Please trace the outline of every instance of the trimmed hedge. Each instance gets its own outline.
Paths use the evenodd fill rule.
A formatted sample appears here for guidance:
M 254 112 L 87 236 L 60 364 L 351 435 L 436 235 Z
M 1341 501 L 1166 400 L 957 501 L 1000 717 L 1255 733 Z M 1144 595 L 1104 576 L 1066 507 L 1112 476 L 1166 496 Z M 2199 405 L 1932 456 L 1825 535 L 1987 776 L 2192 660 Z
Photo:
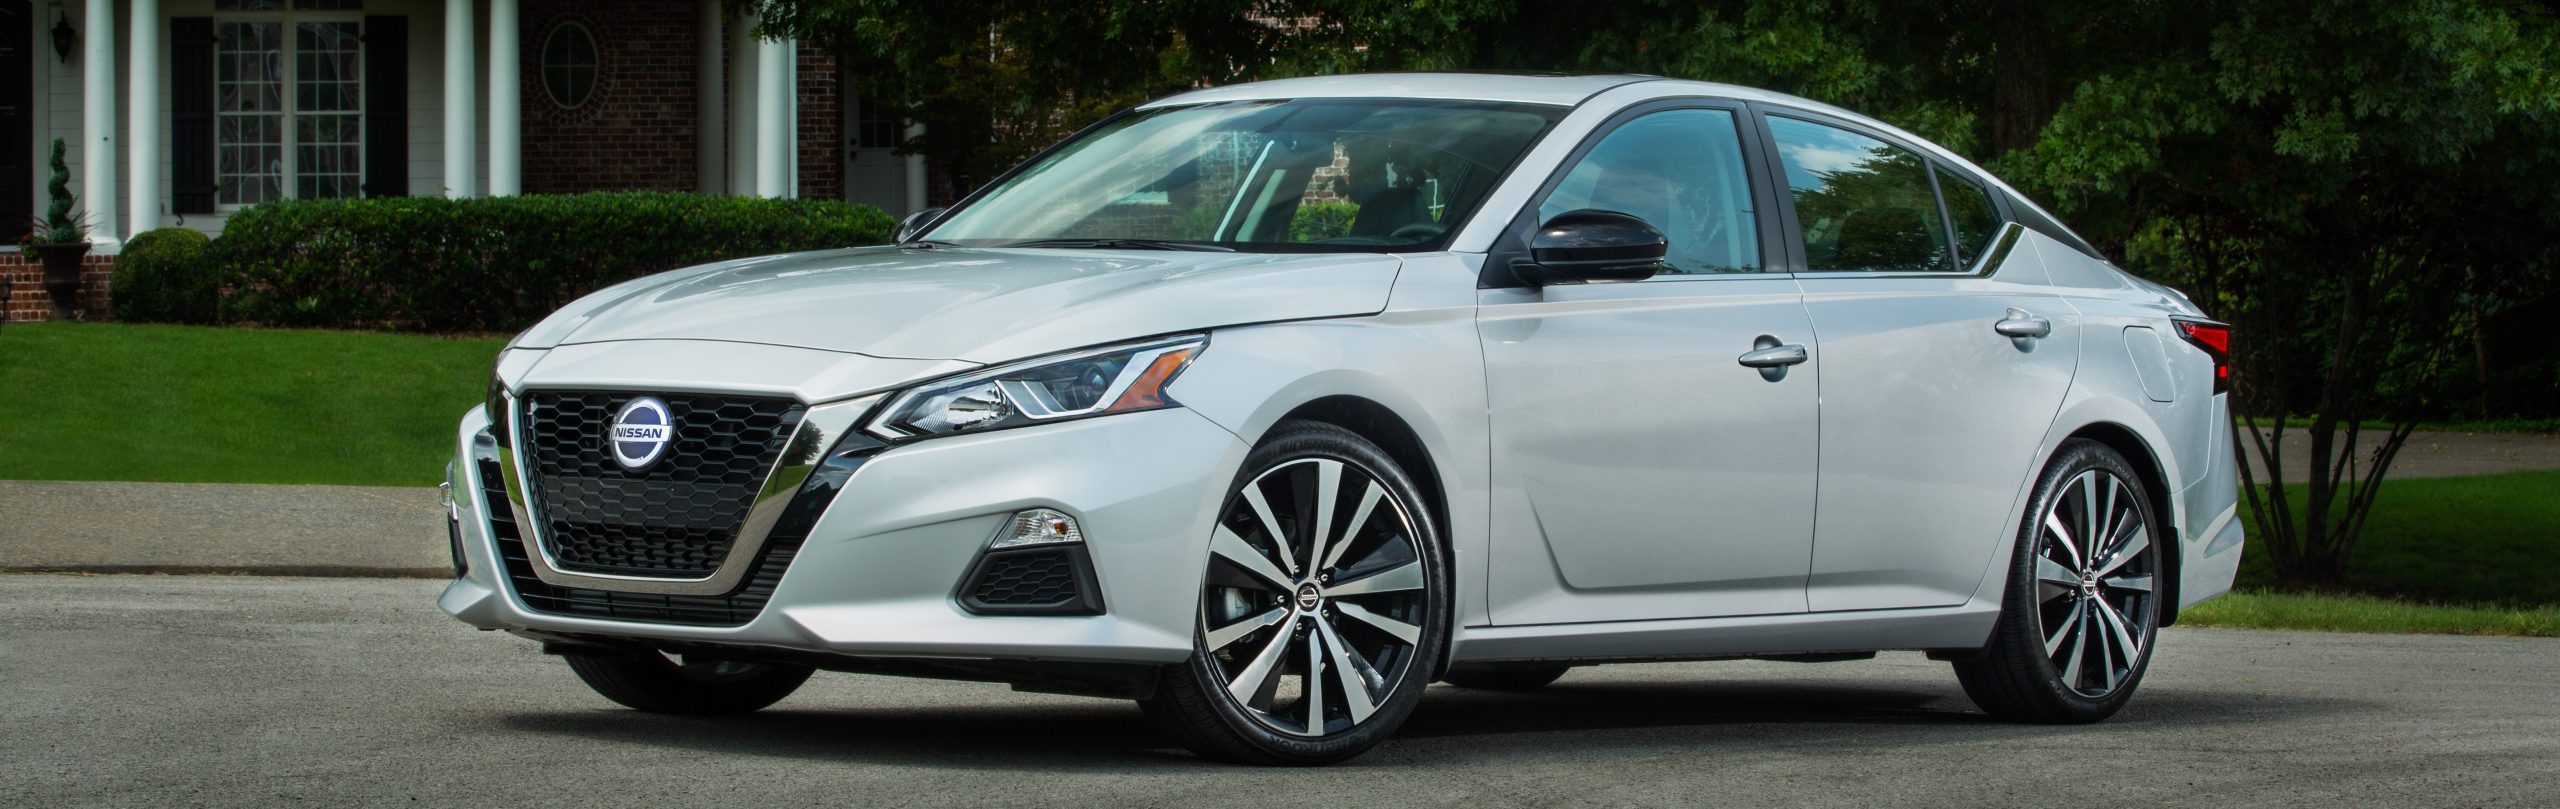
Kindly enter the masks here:
M 110 298 L 116 319 L 127 322 L 154 322 L 202 325 L 213 323 L 217 315 L 221 282 L 213 261 L 207 254 L 209 238 L 200 232 L 182 227 L 167 227 L 138 234 L 125 244 L 110 276 Z
M 834 201 L 717 197 L 675 192 L 605 192 L 467 199 L 393 198 L 270 202 L 232 215 L 213 247 L 222 278 L 231 286 L 222 306 L 226 319 L 282 326 L 449 332 L 507 332 L 523 329 L 581 294 L 634 277 L 726 259 L 887 243 L 896 224 L 877 208 Z

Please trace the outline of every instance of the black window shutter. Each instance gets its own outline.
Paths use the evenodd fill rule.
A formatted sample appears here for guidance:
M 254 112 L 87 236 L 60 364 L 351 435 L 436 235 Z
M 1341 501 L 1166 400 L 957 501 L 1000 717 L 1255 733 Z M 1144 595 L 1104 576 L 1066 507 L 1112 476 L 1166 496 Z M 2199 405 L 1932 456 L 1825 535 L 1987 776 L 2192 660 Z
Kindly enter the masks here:
M 408 60 L 409 38 L 405 16 L 366 16 L 364 23 L 365 160 L 364 190 L 367 197 L 405 196 L 409 194 L 408 113 Z
M 179 214 L 215 212 L 217 186 L 215 176 L 215 32 L 212 18 L 179 18 L 170 20 L 171 55 L 170 76 L 172 111 L 172 209 Z

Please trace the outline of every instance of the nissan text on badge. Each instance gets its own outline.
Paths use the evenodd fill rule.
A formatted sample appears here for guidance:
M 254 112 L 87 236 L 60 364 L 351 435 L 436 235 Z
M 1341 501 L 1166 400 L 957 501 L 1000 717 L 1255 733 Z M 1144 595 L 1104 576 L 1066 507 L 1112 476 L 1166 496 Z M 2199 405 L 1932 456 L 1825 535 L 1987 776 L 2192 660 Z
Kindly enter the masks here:
M 1032 689 L 1132 700 L 1201 756 L 1273 765 L 1340 762 L 1388 739 L 1433 683 L 1526 692 L 1586 664 L 1749 657 L 1829 661 L 1914 649 L 1946 662 L 1983 712 L 2015 722 L 2098 722 L 2128 702 L 2181 609 L 2229 589 L 2242 549 L 2226 389 L 2228 331 L 2177 291 L 2127 275 L 2031 201 L 1956 154 L 1854 112 L 1751 88 L 1630 76 L 1547 77 L 1409 74 L 1295 79 L 1199 90 L 1115 114 L 948 207 L 908 216 L 894 245 L 736 260 L 645 277 L 592 293 L 517 336 L 499 358 L 486 401 L 459 424 L 450 518 L 455 574 L 439 605 L 460 621 L 538 641 L 606 699 L 658 714 L 742 714 L 776 703 L 820 670 L 996 680 Z

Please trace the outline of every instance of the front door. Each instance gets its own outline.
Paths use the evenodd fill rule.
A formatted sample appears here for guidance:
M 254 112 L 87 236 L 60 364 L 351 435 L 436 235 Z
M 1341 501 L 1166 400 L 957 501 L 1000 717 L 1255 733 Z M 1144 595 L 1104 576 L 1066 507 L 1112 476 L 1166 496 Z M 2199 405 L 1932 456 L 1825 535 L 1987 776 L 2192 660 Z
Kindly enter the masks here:
M 851 202 L 875 206 L 895 217 L 910 213 L 907 186 L 908 159 L 896 152 L 904 141 L 904 124 L 895 109 L 873 104 L 849 88 L 845 93 L 845 130 L 848 134 L 846 149 L 846 199 Z
M 1491 415 L 1494 491 L 1490 610 L 1494 623 L 1511 625 L 1804 612 L 1803 586 L 1812 539 L 1819 403 L 1811 364 L 1763 369 L 1739 364 L 1740 356 L 1771 345 L 1813 346 L 1813 334 L 1794 279 L 1762 271 L 1767 184 L 1751 182 L 1739 134 L 1740 108 L 1702 104 L 1650 111 L 1622 120 L 1578 157 L 1533 213 L 1537 222 L 1569 210 L 1596 208 L 1635 215 L 1663 230 L 1669 243 L 1666 272 L 1642 282 L 1488 290 L 1480 294 L 1479 321 Z
M 7 68 L 0 71 L 0 237 L 12 242 L 26 230 L 34 214 L 33 206 L 38 187 L 34 170 L 35 153 L 32 135 L 31 82 L 38 66 L 30 47 L 35 27 L 29 3 L 24 0 L 0 0 L 0 65 Z
M 1764 120 L 1786 181 L 1804 267 L 1798 278 L 1819 340 L 1822 397 L 1819 507 L 1807 598 L 1815 612 L 1945 606 L 1963 603 L 1977 590 L 2015 512 L 2021 491 L 2076 368 L 2079 328 L 2073 311 L 2046 286 L 2042 265 L 2015 225 L 2002 225 L 1993 197 L 1961 172 L 1846 123 L 1772 112 Z

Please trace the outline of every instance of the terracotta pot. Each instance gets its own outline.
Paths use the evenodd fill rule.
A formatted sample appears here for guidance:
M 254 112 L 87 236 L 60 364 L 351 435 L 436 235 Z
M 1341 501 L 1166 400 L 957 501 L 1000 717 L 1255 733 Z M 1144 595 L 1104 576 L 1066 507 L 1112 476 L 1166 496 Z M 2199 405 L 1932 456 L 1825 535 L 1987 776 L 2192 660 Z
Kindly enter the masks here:
M 62 321 L 74 320 L 78 317 L 82 262 L 93 246 L 86 241 L 63 244 L 36 245 L 35 249 L 44 267 L 44 287 L 51 299 L 54 320 Z

